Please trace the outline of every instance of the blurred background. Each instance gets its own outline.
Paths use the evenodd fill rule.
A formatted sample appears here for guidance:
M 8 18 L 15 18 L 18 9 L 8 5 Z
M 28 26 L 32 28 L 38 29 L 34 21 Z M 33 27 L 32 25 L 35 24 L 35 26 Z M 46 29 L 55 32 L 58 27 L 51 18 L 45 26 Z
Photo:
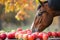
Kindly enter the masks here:
M 16 28 L 20 27 L 24 29 L 28 29 L 27 28 L 29 29 L 30 28 L 32 23 L 34 20 L 36 14 L 37 8 L 37 7 L 39 4 L 38 0 L 0 0 L 0 30 L 10 31 L 13 30 L 18 29 Z M 60 22 L 60 17 L 55 17 L 52 24 L 49 26 L 51 27 L 49 27 L 45 30 L 43 30 L 47 32 L 48 31 L 60 31 L 60 24 L 59 20 Z

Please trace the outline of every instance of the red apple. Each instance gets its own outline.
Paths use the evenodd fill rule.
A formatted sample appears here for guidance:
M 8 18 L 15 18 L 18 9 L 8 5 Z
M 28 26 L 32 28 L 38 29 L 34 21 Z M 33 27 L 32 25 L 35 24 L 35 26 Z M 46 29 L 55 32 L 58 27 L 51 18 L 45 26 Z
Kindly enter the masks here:
M 58 37 L 60 37 L 60 32 L 57 32 Z
M 8 39 L 14 39 L 15 37 L 15 32 L 11 32 L 7 34 Z
M 38 37 L 37 36 L 35 33 L 31 34 L 31 36 L 32 36 L 34 40 Z
M 16 32 L 15 34 L 15 38 L 18 38 L 18 34 L 20 33 Z
M 23 35 L 20 31 L 15 33 L 15 38 L 19 39 L 23 37 Z
M 56 32 L 52 32 L 52 36 L 55 37 L 57 37 L 57 33 Z
M 48 36 L 49 38 L 48 34 L 44 33 L 46 34 L 43 34 L 43 40 L 48 40 Z
M 25 30 L 21 31 L 25 34 L 28 32 Z
M 2 39 L 0 38 L 0 40 L 4 40 Z
M 26 29 L 27 34 L 32 34 L 32 31 L 28 29 Z
M 34 37 L 32 35 L 28 35 L 28 40 L 34 40 Z
M 2 40 L 1 33 L 0 35 L 0 40 Z
M 23 34 L 23 40 L 28 40 L 28 35 L 27 34 Z
M 22 31 L 22 28 L 17 28 L 17 31 Z
M 50 38 L 52 36 L 52 32 L 49 32 L 47 33 Z
M 32 31 L 30 29 L 26 29 L 26 31 Z
M 23 34 L 18 34 L 18 39 L 22 39 L 23 38 Z
M 38 38 L 42 39 L 43 35 L 43 33 L 39 33 L 38 36 Z
M 35 32 L 35 35 L 38 35 L 39 33 L 40 32 Z
M 24 34 L 24 31 L 20 31 L 17 33 Z
M 3 34 L 0 34 L 0 38 L 1 40 L 5 40 L 7 36 L 5 33 L 1 33 Z
M 7 35 L 4 33 L 1 34 L 2 39 L 6 39 Z

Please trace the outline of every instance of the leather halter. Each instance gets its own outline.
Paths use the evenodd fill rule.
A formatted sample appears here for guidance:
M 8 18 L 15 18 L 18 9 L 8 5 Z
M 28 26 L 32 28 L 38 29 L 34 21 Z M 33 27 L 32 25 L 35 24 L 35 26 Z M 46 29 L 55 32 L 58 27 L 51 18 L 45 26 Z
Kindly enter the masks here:
M 42 4 L 38 6 L 37 10 L 38 10 L 43 6 L 44 6 L 45 3 L 48 3 L 48 1 L 44 1 L 46 2 L 41 3 L 43 2 L 39 2 Z M 40 16 L 45 13 L 49 13 L 45 10 L 41 12 L 37 15 Z

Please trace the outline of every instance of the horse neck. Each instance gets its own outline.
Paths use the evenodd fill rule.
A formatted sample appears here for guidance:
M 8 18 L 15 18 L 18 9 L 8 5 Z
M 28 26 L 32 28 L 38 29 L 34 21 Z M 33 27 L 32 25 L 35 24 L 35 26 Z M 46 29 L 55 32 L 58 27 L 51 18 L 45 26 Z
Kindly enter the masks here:
M 55 15 L 54 13 L 55 16 L 60 16 L 60 11 L 55 11 Z
M 50 15 L 54 17 L 56 16 L 60 16 L 60 11 L 56 11 L 49 7 L 47 2 L 44 6 L 44 7 L 48 13 Z

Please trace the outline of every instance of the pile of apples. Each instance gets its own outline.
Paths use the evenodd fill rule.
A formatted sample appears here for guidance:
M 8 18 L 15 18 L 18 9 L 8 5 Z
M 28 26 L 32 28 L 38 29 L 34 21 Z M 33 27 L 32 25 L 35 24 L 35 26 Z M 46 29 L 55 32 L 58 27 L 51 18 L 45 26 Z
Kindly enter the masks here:
M 0 40 L 5 40 L 6 38 L 11 39 L 24 40 L 48 40 L 48 38 L 60 38 L 60 32 L 46 32 L 48 33 L 44 32 L 38 32 L 32 33 L 32 31 L 28 29 L 24 30 L 21 29 L 23 28 L 17 28 L 17 30 L 13 32 L 7 32 L 9 33 L 3 32 L 5 33 L 0 33 Z

